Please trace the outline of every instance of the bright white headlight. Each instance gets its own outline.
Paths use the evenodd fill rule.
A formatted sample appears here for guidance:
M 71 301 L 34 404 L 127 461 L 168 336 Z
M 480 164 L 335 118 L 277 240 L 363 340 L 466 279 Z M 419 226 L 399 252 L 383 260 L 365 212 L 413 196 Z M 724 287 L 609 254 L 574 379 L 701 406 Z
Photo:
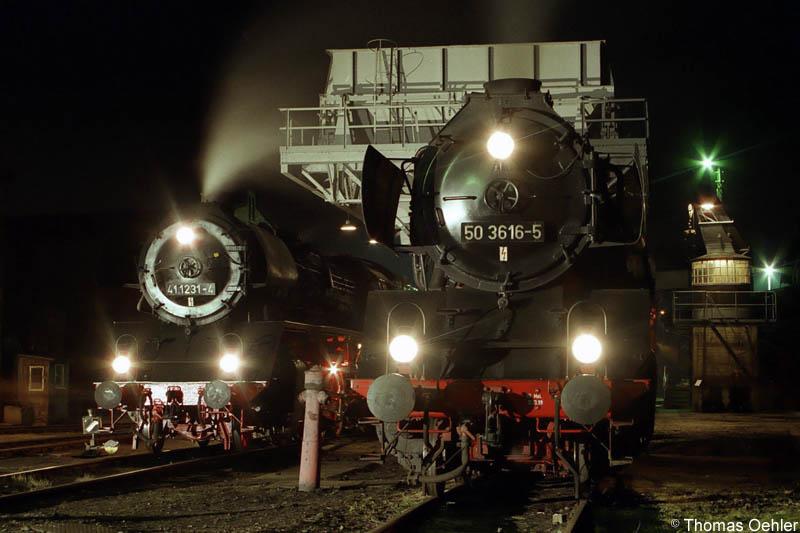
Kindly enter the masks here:
M 511 155 L 514 150 L 515 144 L 513 138 L 507 133 L 503 131 L 495 131 L 489 138 L 487 142 L 487 150 L 492 157 L 499 160 L 505 160 Z
M 194 242 L 196 238 L 195 231 L 191 227 L 187 226 L 182 226 L 177 230 L 176 234 L 176 238 L 178 242 L 182 245 L 188 245 Z
M 222 371 L 228 373 L 232 373 L 237 371 L 241 363 L 238 355 L 234 353 L 226 353 L 220 358 L 219 365 Z
M 115 357 L 112 363 L 112 367 L 115 372 L 119 374 L 124 374 L 128 372 L 131 366 L 131 362 L 130 358 L 124 355 L 119 355 Z
M 598 338 L 590 334 L 581 334 L 574 339 L 572 346 L 572 351 L 574 356 L 580 363 L 587 364 L 595 363 L 600 357 L 602 353 L 602 345 Z
M 389 353 L 394 360 L 401 363 L 407 363 L 411 361 L 416 357 L 418 350 L 418 345 L 414 338 L 408 335 L 398 335 L 392 339 L 389 345 Z

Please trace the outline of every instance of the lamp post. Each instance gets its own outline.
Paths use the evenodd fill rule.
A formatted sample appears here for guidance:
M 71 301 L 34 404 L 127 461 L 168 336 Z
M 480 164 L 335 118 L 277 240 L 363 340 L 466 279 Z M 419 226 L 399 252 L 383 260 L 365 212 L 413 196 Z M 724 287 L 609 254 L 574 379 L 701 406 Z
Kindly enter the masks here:
M 715 192 L 717 197 L 721 202 L 723 195 L 724 185 L 725 181 L 722 168 L 719 165 L 715 160 L 709 157 L 703 157 L 702 164 L 702 168 L 712 172 L 712 179 L 715 185 Z
M 773 265 L 766 265 L 763 269 L 767 277 L 768 288 L 768 292 L 772 290 L 772 279 L 776 271 L 776 270 Z

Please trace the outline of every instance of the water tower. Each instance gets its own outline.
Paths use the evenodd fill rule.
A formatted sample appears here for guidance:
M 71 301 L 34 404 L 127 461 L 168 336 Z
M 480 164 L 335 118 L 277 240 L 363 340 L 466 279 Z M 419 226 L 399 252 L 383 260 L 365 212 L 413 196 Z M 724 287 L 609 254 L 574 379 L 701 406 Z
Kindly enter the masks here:
M 676 324 L 687 327 L 691 336 L 692 366 L 691 396 L 693 409 L 697 411 L 724 410 L 750 410 L 759 408 L 758 328 L 760 324 L 776 321 L 775 294 L 771 291 L 753 291 L 751 259 L 748 248 L 720 202 L 689 205 L 689 226 L 687 233 L 694 245 L 704 253 L 691 260 L 691 291 L 675 291 L 673 298 L 673 317 Z

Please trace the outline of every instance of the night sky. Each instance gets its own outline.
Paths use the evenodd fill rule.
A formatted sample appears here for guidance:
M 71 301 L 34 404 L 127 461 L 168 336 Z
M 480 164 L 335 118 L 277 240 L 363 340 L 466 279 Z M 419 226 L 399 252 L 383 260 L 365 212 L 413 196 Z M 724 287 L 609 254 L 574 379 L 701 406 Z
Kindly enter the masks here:
M 570 2 L 566 1 L 404 2 L 351 1 L 343 2 L 129 2 L 7 1 L 0 2 L 0 206 L 6 219 L 3 252 L 7 286 L 9 272 L 27 271 L 27 264 L 10 258 L 37 250 L 37 272 L 83 272 L 85 277 L 109 286 L 125 282 L 146 233 L 142 226 L 164 217 L 170 207 L 198 200 L 210 140 L 220 112 L 235 106 L 243 118 L 241 135 L 222 139 L 234 165 L 244 150 L 248 159 L 232 188 L 254 183 L 271 198 L 268 215 L 281 226 L 296 227 L 302 220 L 288 213 L 311 213 L 333 232 L 342 215 L 309 195 L 293 196 L 277 176 L 278 106 L 315 106 L 328 70 L 325 48 L 362 47 L 370 38 L 388 37 L 403 45 L 451 44 L 594 39 L 606 39 L 618 96 L 645 96 L 650 104 L 652 203 L 650 244 L 661 267 L 673 267 L 685 261 L 678 245 L 688 202 L 696 199 L 709 182 L 699 180 L 691 167 L 703 149 L 723 159 L 729 183 L 726 202 L 757 259 L 796 259 L 798 248 L 797 108 L 798 10 L 796 3 L 666 2 Z M 225 100 L 231 89 L 249 95 L 242 103 Z
M 724 2 L 620 2 L 583 4 L 563 1 L 459 2 L 456 9 L 444 2 L 302 2 L 260 3 L 4 1 L 0 7 L 0 124 L 3 140 L 0 150 L 1 204 L 5 214 L 20 215 L 164 210 L 170 203 L 197 200 L 209 132 L 230 80 L 251 86 L 249 136 L 264 140 L 260 167 L 249 169 L 250 177 L 268 190 L 276 184 L 278 106 L 315 105 L 327 71 L 326 48 L 363 46 L 371 37 L 390 37 L 402 45 L 594 39 L 607 39 L 618 94 L 649 98 L 651 118 L 651 175 L 654 180 L 651 245 L 658 251 L 679 233 L 687 201 L 695 199 L 699 182 L 689 168 L 699 149 L 716 150 L 727 166 L 729 209 L 759 258 L 790 253 L 789 244 L 797 242 L 798 219 L 793 204 L 797 196 L 794 86 L 798 55 L 798 8 L 791 3 L 758 2 L 742 6 Z M 671 262 L 662 250 L 659 260 Z

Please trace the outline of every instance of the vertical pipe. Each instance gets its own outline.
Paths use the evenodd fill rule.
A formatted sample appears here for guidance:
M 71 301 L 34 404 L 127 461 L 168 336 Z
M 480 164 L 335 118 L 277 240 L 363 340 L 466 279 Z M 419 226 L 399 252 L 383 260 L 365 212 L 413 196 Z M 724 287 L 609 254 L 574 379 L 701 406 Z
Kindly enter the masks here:
M 325 393 L 322 389 L 323 377 L 321 368 L 316 366 L 305 372 L 305 389 L 299 398 L 305 403 L 305 411 L 298 490 L 304 492 L 309 492 L 319 488 L 320 478 L 319 429 L 319 419 L 320 403 L 324 401 L 326 397 Z
M 554 451 L 553 456 L 554 464 L 554 468 L 556 475 L 559 471 L 559 463 L 560 431 L 560 391 L 558 391 L 554 398 L 555 407 L 554 410 L 554 424 L 553 428 L 554 442 Z

